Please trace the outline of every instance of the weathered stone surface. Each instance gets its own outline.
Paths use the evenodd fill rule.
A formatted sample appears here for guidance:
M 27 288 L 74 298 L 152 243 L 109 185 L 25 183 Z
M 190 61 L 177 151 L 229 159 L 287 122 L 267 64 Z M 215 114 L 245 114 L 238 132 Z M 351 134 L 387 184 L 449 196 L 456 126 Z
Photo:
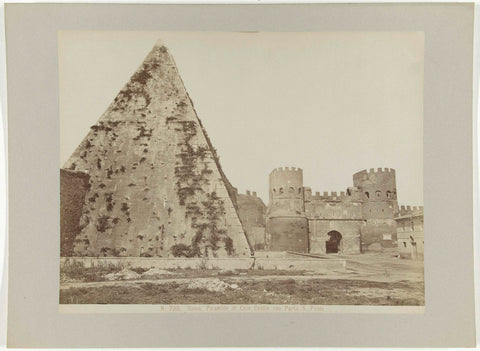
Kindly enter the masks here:
M 253 246 L 255 250 L 260 250 L 264 249 L 266 244 L 265 231 L 265 216 L 267 208 L 262 199 L 257 196 L 255 192 L 251 193 L 248 190 L 246 194 L 238 194 L 236 195 L 239 212 L 239 216 L 242 223 L 251 246 Z
M 304 252 L 308 252 L 309 241 L 308 222 L 306 217 L 271 217 L 269 220 L 268 225 L 269 241 L 268 250 L 273 251 L 285 251 Z
M 269 203 L 267 211 L 266 228 L 267 250 L 274 251 L 285 251 L 308 252 L 309 248 L 309 241 L 308 222 L 305 213 L 305 206 L 303 186 L 303 171 L 300 169 L 286 167 L 275 169 L 269 174 Z
M 64 169 L 61 169 L 60 174 L 60 196 L 61 211 L 60 215 L 61 247 L 61 256 L 70 256 L 73 254 L 74 242 L 80 230 L 80 219 L 82 215 L 85 201 L 85 196 L 90 186 L 88 174 L 81 172 Z
M 348 187 L 346 192 L 317 192 L 313 194 L 311 188 L 303 186 L 303 174 L 302 169 L 291 167 L 273 169 L 269 178 L 269 203 L 266 216 L 266 227 L 267 249 L 272 250 L 286 250 L 324 254 L 325 253 L 358 253 L 362 251 L 372 250 L 376 245 L 379 249 L 395 246 L 397 241 L 396 226 L 394 218 L 399 212 L 397 197 L 395 170 L 388 168 L 380 168 L 360 171 L 353 175 L 353 187 Z M 308 226 L 304 225 L 308 220 Z
M 160 44 L 155 46 L 142 64 L 65 164 L 63 168 L 85 173 L 90 177 L 89 188 L 85 196 L 79 231 L 74 243 L 73 254 L 83 256 L 212 256 L 232 256 L 249 257 L 250 247 L 238 216 L 235 201 L 232 195 L 233 189 L 222 170 L 216 152 L 198 118 L 172 58 L 167 49 Z
M 415 259 L 423 258 L 424 248 L 424 222 L 423 207 L 411 209 L 409 205 L 407 209 L 403 206 L 402 207 L 399 216 L 395 218 L 397 229 L 398 250 L 402 257 L 407 257 Z

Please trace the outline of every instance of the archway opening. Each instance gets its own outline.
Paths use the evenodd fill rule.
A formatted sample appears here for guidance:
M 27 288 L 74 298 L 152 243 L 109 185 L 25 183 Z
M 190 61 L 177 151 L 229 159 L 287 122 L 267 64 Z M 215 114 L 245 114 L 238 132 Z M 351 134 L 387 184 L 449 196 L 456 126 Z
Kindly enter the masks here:
M 340 242 L 341 244 L 342 235 L 337 231 L 331 231 L 327 234 L 329 238 L 326 242 L 326 252 L 327 254 L 332 253 L 338 253 L 340 250 Z

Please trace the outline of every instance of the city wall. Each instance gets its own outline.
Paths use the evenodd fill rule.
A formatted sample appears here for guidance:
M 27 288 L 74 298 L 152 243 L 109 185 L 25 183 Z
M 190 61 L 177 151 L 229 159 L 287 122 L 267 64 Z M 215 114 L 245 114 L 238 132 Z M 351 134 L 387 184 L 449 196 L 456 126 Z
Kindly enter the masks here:
M 87 267 L 104 264 L 122 264 L 127 267 L 136 268 L 180 269 L 212 269 L 231 270 L 240 269 L 273 270 L 284 270 L 295 271 L 304 270 L 319 273 L 326 273 L 334 271 L 344 271 L 346 268 L 346 261 L 341 259 L 317 259 L 295 258 L 211 258 L 207 259 L 197 258 L 175 258 L 171 259 L 157 258 L 127 257 L 85 257 L 65 258 L 61 258 L 61 265 L 64 265 L 66 261 L 71 262 L 81 262 Z
M 89 189 L 89 175 L 85 173 L 71 170 L 61 169 L 60 172 L 60 221 L 61 243 L 61 254 L 67 256 L 73 254 L 74 241 L 76 236 L 80 231 L 80 219 L 82 215 L 85 201 L 85 196 Z
M 349 220 L 309 219 L 310 245 L 310 253 L 325 254 L 326 252 L 326 243 L 330 238 L 328 234 L 335 231 L 339 232 L 342 236 L 339 249 L 342 253 L 349 254 L 360 253 L 360 237 L 362 229 L 365 225 L 364 220 Z

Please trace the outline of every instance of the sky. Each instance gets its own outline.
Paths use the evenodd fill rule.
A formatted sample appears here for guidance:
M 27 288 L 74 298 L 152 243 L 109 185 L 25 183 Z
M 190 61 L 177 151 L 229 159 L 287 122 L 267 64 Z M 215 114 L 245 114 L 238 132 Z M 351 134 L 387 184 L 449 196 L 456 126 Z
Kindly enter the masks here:
M 63 31 L 59 34 L 60 130 L 60 166 L 65 162 L 141 63 L 158 40 L 167 46 L 174 59 L 197 112 L 219 154 L 222 167 L 230 181 L 242 194 L 247 190 L 255 191 L 268 203 L 268 175 L 274 168 L 290 166 L 303 168 L 304 185 L 315 191 L 343 191 L 352 184 L 352 173 L 365 169 L 384 167 L 396 169 L 398 201 L 402 205 L 423 205 L 423 75 L 424 35 L 420 32 L 139 32 Z

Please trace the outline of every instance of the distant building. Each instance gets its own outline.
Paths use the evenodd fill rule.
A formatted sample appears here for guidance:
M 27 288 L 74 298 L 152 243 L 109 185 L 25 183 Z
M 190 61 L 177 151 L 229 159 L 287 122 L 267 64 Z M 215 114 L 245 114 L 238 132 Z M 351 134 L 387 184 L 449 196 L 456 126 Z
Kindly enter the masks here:
M 401 206 L 399 214 L 395 219 L 397 226 L 397 234 L 398 248 L 400 255 L 414 259 L 422 259 L 424 254 L 424 224 L 423 207 L 409 207 Z

